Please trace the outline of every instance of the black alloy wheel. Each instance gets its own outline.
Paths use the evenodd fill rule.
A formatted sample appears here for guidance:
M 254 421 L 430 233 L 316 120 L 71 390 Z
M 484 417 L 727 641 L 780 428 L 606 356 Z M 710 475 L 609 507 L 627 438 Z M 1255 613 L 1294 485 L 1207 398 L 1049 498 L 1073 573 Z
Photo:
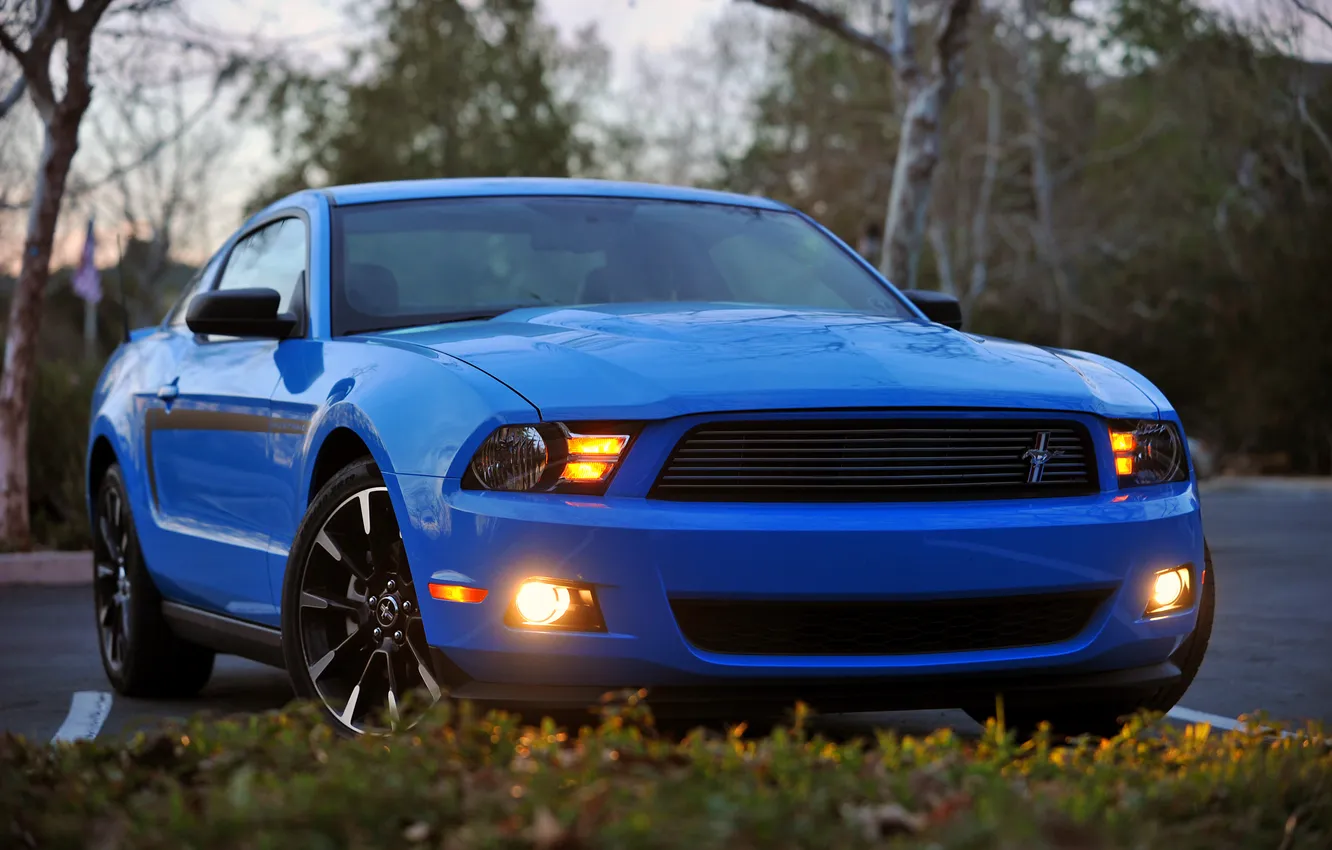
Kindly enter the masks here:
M 283 601 L 283 642 L 288 668 L 298 695 L 320 700 L 337 729 L 347 734 L 374 733 L 412 726 L 415 714 L 437 702 L 444 695 L 434 676 L 415 589 L 392 504 L 376 465 L 363 460 L 342 471 L 318 493 L 303 521 L 290 556 Z M 411 714 L 404 708 L 410 694 Z
M 130 632 L 129 613 L 133 593 L 127 572 L 126 551 L 129 545 L 128 510 L 119 487 L 103 487 L 99 495 L 95 518 L 97 532 L 94 547 L 94 593 L 99 640 L 103 661 L 110 676 L 117 676 L 122 672 Z
M 211 650 L 176 636 L 162 614 L 162 598 L 145 566 L 120 466 L 113 464 L 104 474 L 94 502 L 93 587 L 96 622 L 101 660 L 109 681 L 118 692 L 128 696 L 167 697 L 192 696 L 202 689 L 211 676 L 215 655 Z

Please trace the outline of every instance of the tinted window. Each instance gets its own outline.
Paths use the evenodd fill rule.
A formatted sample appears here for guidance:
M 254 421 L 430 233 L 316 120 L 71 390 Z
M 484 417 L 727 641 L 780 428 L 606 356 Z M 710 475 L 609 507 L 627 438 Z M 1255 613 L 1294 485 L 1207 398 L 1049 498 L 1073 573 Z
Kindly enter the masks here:
M 215 274 L 220 255 L 215 255 L 208 263 L 195 274 L 185 286 L 180 297 L 168 314 L 167 323 L 174 326 L 184 326 L 189 305 L 195 295 L 209 287 Z
M 221 290 L 258 287 L 276 290 L 281 294 L 280 311 L 285 312 L 290 309 L 298 286 L 302 281 L 307 259 L 305 223 L 300 219 L 288 218 L 274 222 L 247 236 L 238 243 L 231 254 L 217 288 Z
M 898 317 L 913 315 L 883 284 L 823 233 L 795 214 L 724 205 L 629 199 L 543 198 L 491 198 L 408 201 L 335 208 L 333 331 L 339 334 L 428 323 L 473 311 L 512 306 L 704 301 L 854 310 Z

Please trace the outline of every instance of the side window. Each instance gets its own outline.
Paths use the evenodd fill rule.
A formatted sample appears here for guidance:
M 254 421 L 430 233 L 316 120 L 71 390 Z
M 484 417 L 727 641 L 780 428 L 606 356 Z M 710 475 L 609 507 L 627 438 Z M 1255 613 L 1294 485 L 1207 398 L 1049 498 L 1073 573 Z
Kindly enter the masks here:
M 169 311 L 166 322 L 170 326 L 184 326 L 189 305 L 195 295 L 207 288 L 211 283 L 215 275 L 220 255 L 216 255 L 189 280 L 184 288 L 181 295 Z
M 280 312 L 290 311 L 299 284 L 303 281 L 307 261 L 306 228 L 302 219 L 286 218 L 272 223 L 248 235 L 236 245 L 231 254 L 217 288 L 221 290 L 258 287 L 276 290 L 281 295 Z

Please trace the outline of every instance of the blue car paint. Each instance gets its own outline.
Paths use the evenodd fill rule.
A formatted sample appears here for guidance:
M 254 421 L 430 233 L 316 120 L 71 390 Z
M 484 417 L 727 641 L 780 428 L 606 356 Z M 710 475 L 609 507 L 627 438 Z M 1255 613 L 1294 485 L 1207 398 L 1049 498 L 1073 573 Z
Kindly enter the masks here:
M 619 304 L 580 308 L 534 308 L 514 311 L 494 320 L 395 331 L 387 335 L 463 359 L 501 379 L 537 407 L 544 419 L 656 419 L 702 412 L 775 409 L 918 408 L 974 408 L 1081 411 L 1106 416 L 1158 418 L 1158 407 L 1130 381 L 1099 368 L 1093 385 L 1058 356 L 1030 346 L 976 337 L 924 322 L 844 312 L 710 304 Z
M 105 441 L 123 468 L 146 562 L 166 598 L 275 626 L 287 554 L 308 502 L 317 454 L 333 432 L 348 429 L 367 445 L 383 473 L 417 582 L 446 569 L 492 591 L 478 606 L 422 600 L 427 637 L 473 678 L 490 682 L 631 685 L 747 678 L 1012 670 L 1104 670 L 1161 662 L 1194 626 L 1196 612 L 1143 620 L 1147 575 L 1163 566 L 1204 562 L 1200 511 L 1194 482 L 1118 491 L 1108 449 L 1107 419 L 1179 417 L 1151 382 L 1120 364 L 1082 352 L 1046 350 L 957 332 L 923 321 L 737 304 L 670 304 L 522 310 L 491 320 L 332 339 L 329 318 L 329 205 L 429 197 L 548 194 L 659 198 L 785 209 L 770 201 L 696 190 L 591 181 L 469 180 L 367 185 L 298 193 L 257 214 L 218 253 L 222 256 L 248 227 L 284 211 L 302 212 L 310 227 L 308 334 L 303 340 L 201 343 L 179 326 L 140 330 L 110 359 L 94 394 L 89 456 Z M 1080 421 L 1097 437 L 1102 493 L 1074 498 L 906 504 L 697 504 L 643 498 L 673 442 L 698 421 L 808 413 L 922 415 L 942 408 L 957 416 L 1007 416 L 1039 411 Z M 1113 600 L 1076 639 L 1052 646 L 924 656 L 803 658 L 721 656 L 697 650 L 682 640 L 666 596 L 785 598 L 937 598 L 1087 587 L 1115 587 Z M 546 420 L 624 418 L 646 423 L 605 497 L 462 491 L 461 476 L 474 449 L 498 425 Z M 504 626 L 501 614 L 517 582 L 534 574 L 595 582 L 610 631 L 606 634 L 532 633 Z M 169 406 L 227 412 L 266 421 L 263 431 L 156 430 L 152 461 L 146 454 L 144 419 Z M 174 380 L 179 394 L 168 404 L 157 391 Z

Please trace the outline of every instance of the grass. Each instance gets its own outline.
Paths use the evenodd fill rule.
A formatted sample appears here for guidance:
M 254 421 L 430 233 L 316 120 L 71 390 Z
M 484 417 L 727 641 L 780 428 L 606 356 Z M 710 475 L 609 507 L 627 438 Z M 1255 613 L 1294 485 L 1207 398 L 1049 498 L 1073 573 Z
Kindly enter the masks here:
M 118 741 L 53 746 L 9 736 L 0 740 L 0 847 L 189 848 L 603 848 L 853 848 L 883 846 L 943 848 L 1118 848 L 1324 850 L 1332 846 L 1332 748 L 1317 728 L 1275 737 L 1257 728 L 1224 734 L 1204 726 L 1179 729 L 1137 718 L 1115 739 L 1081 739 L 1058 745 L 1044 732 L 1020 744 L 993 721 L 980 739 L 964 740 L 946 730 L 919 739 L 882 731 L 872 740 L 832 741 L 810 733 L 800 708 L 792 725 L 761 739 L 697 730 L 681 740 L 657 734 L 649 711 L 635 694 L 605 705 L 600 719 L 576 732 L 523 725 L 509 714 L 478 714 L 468 706 L 438 706 L 411 730 L 382 738 L 341 739 L 332 733 L 309 704 L 243 718 L 194 719 Z

